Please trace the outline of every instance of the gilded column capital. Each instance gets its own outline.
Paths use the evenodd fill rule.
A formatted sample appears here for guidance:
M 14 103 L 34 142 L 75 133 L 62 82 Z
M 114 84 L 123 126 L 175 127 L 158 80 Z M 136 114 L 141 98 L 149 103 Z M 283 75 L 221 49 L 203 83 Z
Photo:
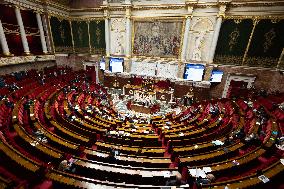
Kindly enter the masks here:
M 190 19 L 194 18 L 193 17 L 193 15 L 186 15 L 184 16 L 186 20 L 187 19 L 189 18 Z
M 23 9 L 20 5 L 14 4 L 11 6 L 15 9 L 23 10 Z
M 125 11 L 125 18 L 130 19 L 131 19 L 131 8 L 129 7 L 127 7 Z
M 222 4 L 219 6 L 219 10 L 217 18 L 218 17 L 224 18 L 225 17 L 226 5 L 227 4 Z
M 43 11 L 39 10 L 34 10 L 32 11 L 36 14 L 40 14 L 40 15 L 44 13 Z

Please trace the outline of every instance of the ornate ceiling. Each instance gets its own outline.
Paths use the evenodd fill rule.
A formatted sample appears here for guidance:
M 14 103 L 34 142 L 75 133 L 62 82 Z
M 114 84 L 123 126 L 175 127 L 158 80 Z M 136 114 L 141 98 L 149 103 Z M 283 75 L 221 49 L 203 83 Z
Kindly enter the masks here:
M 70 7 L 71 8 L 89 8 L 98 7 L 102 5 L 103 1 L 104 0 L 53 0 L 53 2 L 59 3 L 59 4 Z

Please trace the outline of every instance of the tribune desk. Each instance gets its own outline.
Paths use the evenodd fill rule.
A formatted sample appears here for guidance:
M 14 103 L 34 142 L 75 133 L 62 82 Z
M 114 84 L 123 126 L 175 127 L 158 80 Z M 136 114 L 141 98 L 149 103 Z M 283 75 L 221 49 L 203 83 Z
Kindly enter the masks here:
M 131 106 L 131 110 L 133 110 L 133 111 L 142 113 L 146 114 L 150 114 L 151 112 L 151 107 L 144 106 L 139 104 L 132 104 Z
M 137 98 L 145 99 L 156 100 L 164 101 L 168 102 L 172 102 L 173 98 L 173 91 L 164 90 L 160 90 L 154 89 L 149 91 L 139 86 L 135 86 L 127 84 L 123 88 L 123 93 L 124 95 L 128 95 L 134 97 L 134 99 Z

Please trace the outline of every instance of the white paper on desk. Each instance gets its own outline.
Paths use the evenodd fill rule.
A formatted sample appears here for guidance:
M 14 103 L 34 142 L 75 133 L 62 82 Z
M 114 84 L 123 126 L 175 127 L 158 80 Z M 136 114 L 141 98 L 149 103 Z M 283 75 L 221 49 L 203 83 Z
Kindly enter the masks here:
M 199 169 L 189 169 L 189 173 L 194 177 L 199 177 L 199 176 L 203 178 L 206 178 L 206 174 L 205 171 L 201 170 L 203 169 L 197 168 Z
M 179 136 L 184 136 L 184 133 L 179 133 Z
M 209 167 L 204 167 L 202 168 L 205 173 L 211 172 L 213 170 Z
M 280 159 L 280 161 L 284 166 L 284 159 Z
M 214 144 L 217 145 L 223 145 L 224 143 L 223 142 L 219 140 L 216 140 L 211 142 Z
M 264 183 L 265 183 L 269 182 L 269 178 L 268 178 L 264 175 L 260 175 L 258 178 Z
M 170 178 L 170 172 L 163 172 L 164 179 L 165 178 Z

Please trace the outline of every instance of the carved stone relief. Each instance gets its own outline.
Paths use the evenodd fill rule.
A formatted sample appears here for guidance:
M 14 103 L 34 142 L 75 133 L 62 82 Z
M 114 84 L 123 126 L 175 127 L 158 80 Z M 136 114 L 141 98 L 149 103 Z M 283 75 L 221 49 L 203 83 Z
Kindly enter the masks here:
M 110 35 L 111 43 L 111 54 L 116 55 L 123 55 L 125 52 L 125 38 L 126 30 L 125 19 L 123 18 L 112 18 L 111 21 L 111 29 L 110 27 L 111 33 L 110 31 L 111 37 Z
M 187 61 L 199 62 L 203 61 L 204 62 L 208 61 L 211 44 L 213 35 L 214 23 L 216 21 L 211 21 L 215 19 L 209 18 L 196 18 L 194 17 L 191 22 L 191 28 L 189 33 L 189 37 L 188 44 L 189 42 L 186 58 Z

